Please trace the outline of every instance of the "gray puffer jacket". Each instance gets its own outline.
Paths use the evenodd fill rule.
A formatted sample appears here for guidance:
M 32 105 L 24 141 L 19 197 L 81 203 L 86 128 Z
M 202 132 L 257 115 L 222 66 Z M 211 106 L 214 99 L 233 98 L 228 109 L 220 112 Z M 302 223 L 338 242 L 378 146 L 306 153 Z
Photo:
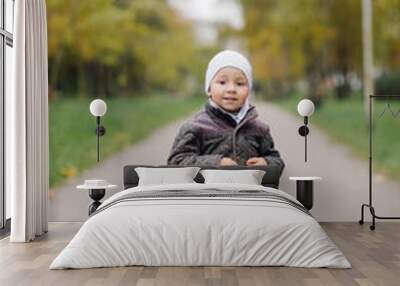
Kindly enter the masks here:
M 274 143 L 270 133 L 269 126 L 263 122 L 257 119 L 258 115 L 254 106 L 251 106 L 244 119 L 238 124 L 228 115 L 207 103 L 204 110 L 200 112 L 192 119 L 182 125 L 174 141 L 168 160 L 168 165 L 181 165 L 218 166 L 223 157 L 229 157 L 234 160 L 240 165 L 244 166 L 246 161 L 252 157 L 262 157 L 267 161 L 268 165 L 274 165 L 280 167 L 282 172 L 284 167 L 284 163 L 280 156 L 279 152 L 274 148 Z

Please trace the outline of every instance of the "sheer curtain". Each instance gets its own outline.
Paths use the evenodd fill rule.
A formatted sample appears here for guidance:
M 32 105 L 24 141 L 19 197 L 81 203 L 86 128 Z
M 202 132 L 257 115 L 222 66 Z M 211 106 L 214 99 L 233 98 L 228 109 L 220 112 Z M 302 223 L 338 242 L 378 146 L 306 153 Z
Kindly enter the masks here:
M 14 52 L 13 91 L 6 101 L 7 108 L 6 119 L 6 187 L 11 189 L 11 231 L 10 242 L 28 242 L 43 234 L 48 228 L 47 214 L 48 194 L 48 80 L 46 4 L 45 0 L 17 0 L 15 4 L 15 25 Z

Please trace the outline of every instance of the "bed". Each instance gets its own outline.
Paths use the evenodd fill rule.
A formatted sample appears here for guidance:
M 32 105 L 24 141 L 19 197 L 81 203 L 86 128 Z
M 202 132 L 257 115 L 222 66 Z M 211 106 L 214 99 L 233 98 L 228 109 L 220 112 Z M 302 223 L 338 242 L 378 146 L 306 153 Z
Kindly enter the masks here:
M 312 215 L 292 196 L 278 189 L 279 184 L 280 170 L 269 167 L 255 167 L 251 169 L 265 170 L 260 185 L 229 183 L 204 183 L 204 179 L 200 173 L 196 175 L 193 183 L 138 185 L 139 179 L 136 168 L 142 166 L 124 166 L 124 190 L 107 199 L 99 208 L 84 224 L 72 240 L 52 262 L 50 269 L 113 267 L 134 265 L 155 266 L 276 266 L 350 268 L 350 264 L 343 254 L 330 239 Z M 244 169 L 239 168 L 219 167 L 216 169 Z

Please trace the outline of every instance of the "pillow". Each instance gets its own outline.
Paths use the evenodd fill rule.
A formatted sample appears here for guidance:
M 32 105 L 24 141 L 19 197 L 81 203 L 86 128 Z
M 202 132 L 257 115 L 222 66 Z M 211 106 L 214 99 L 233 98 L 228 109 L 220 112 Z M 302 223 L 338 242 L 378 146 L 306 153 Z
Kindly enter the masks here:
M 263 177 L 266 172 L 262 170 L 224 170 L 210 169 L 206 169 L 199 172 L 204 176 L 205 183 L 229 183 L 242 184 L 257 185 L 261 185 Z
M 197 167 L 193 167 L 171 168 L 154 168 L 138 167 L 134 169 L 137 173 L 139 178 L 138 186 L 154 185 L 173 184 L 195 183 L 194 179 L 201 168 Z

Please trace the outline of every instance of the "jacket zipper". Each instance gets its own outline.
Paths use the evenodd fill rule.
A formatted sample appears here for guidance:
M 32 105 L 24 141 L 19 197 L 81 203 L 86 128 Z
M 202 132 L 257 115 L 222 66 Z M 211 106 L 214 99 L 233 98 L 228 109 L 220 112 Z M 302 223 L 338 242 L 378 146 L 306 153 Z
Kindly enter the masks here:
M 257 117 L 258 116 L 253 116 L 244 120 L 238 125 L 233 129 L 232 138 L 232 145 L 234 159 L 236 162 L 237 157 L 236 142 L 236 135 L 238 130 L 247 122 Z

